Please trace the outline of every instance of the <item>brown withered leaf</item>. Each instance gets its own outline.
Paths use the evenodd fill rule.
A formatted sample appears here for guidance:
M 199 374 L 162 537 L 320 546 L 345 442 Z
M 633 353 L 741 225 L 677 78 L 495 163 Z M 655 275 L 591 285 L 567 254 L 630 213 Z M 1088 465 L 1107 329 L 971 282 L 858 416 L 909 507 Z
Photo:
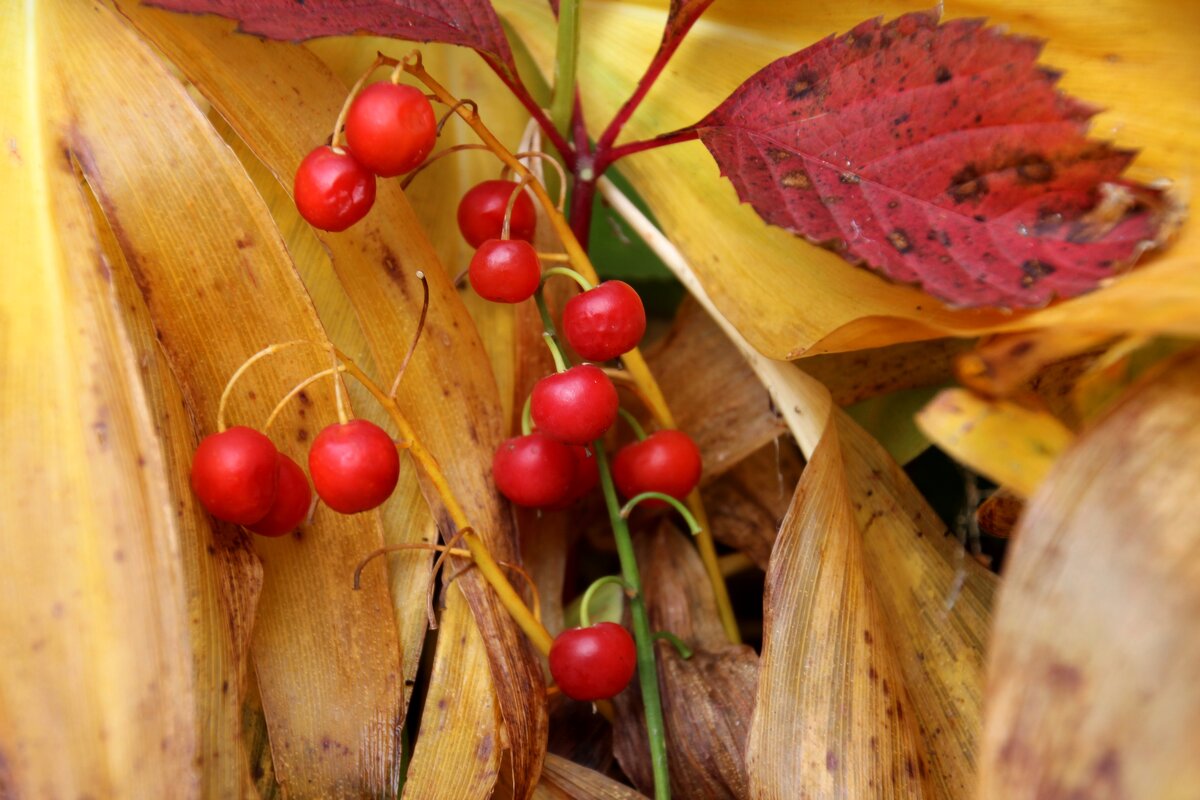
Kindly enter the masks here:
M 146 300 L 157 333 L 189 407 L 203 432 L 214 431 L 218 398 L 228 376 L 249 355 L 270 342 L 325 338 L 271 219 L 242 168 L 190 100 L 178 81 L 106 6 L 52 2 L 45 7 L 55 26 L 55 41 L 71 44 L 41 48 L 54 57 L 41 75 L 62 93 L 65 112 L 56 122 L 99 201 Z M 361 555 L 382 544 L 376 514 L 347 517 L 318 512 L 316 534 L 254 543 L 264 567 L 264 583 L 254 631 L 253 654 L 272 734 L 277 775 L 293 796 L 340 796 L 395 787 L 398 780 L 398 729 L 403 703 L 399 648 L 384 581 L 368 579 L 360 593 L 350 591 L 348 578 Z M 260 424 L 278 396 L 301 377 L 328 366 L 316 348 L 292 352 L 251 372 L 232 398 L 229 419 Z M 300 459 L 311 426 L 336 420 L 331 396 L 314 392 L 302 418 L 294 414 L 273 431 L 282 450 Z
M 782 437 L 758 450 L 703 488 L 702 493 L 706 506 L 710 511 L 710 522 L 714 536 L 719 542 L 745 553 L 762 569 L 766 569 L 779 524 L 786 513 L 793 490 L 800 478 L 803 460 L 793 441 L 787 437 Z
M 932 796 L 927 779 L 927 766 L 903 672 L 892 643 L 892 636 L 868 579 L 859 524 L 854 512 L 838 430 L 830 425 L 807 465 L 779 534 L 767 573 L 762 669 L 747 755 L 752 792 L 756 798 L 843 797 L 915 798 Z
M 160 436 L 163 462 L 179 529 L 181 562 L 185 581 L 192 637 L 201 797 L 249 798 L 255 795 L 242 734 L 242 704 L 247 692 L 251 638 L 257 604 L 263 581 L 262 567 L 244 530 L 212 519 L 201 507 L 190 487 L 190 462 L 198 440 L 179 386 L 157 341 L 148 308 L 104 215 L 91 197 L 94 221 L 108 264 L 113 291 L 141 371 L 146 398 Z
M 1013 532 L 1025 507 L 1024 501 L 1010 489 L 1001 487 L 980 505 L 976 512 L 976 519 L 981 531 L 989 535 L 1001 538 L 1008 538 Z
M 953 378 L 956 357 L 971 349 L 971 340 L 947 338 L 807 357 L 797 362 L 802 370 L 818 380 L 828 388 L 835 403 L 842 407 L 895 391 L 937 385 Z
M 319 236 L 331 253 L 333 267 L 359 319 L 375 363 L 386 373 L 400 363 L 414 328 L 422 294 L 415 272 L 422 269 L 430 282 L 431 304 L 422 346 L 417 348 L 398 401 L 425 446 L 439 459 L 451 488 L 494 557 L 511 562 L 517 557 L 512 521 L 480 463 L 487 463 L 503 435 L 499 397 L 478 333 L 396 182 L 382 182 L 372 212 L 361 223 L 345 233 Z M 176 62 L 283 184 L 290 187 L 292 172 L 307 151 L 323 141 L 347 90 L 309 50 L 291 45 L 263 42 L 233 34 L 225 22 L 174 16 L 123 5 L 124 9 Z M 530 646 L 474 569 L 458 581 L 484 636 L 464 640 L 464 646 L 486 646 L 507 737 L 493 736 L 494 744 L 511 746 L 518 796 L 532 791 L 544 752 L 547 720 L 544 704 L 528 702 L 543 683 L 541 668 Z M 438 518 L 444 537 L 454 526 Z M 470 727 L 447 735 L 472 736 Z
M 533 800 L 647 800 L 644 795 L 599 773 L 552 754 L 547 754 L 541 779 L 533 795 Z
M 659 683 L 666 726 L 672 790 L 681 797 L 749 798 L 745 759 L 748 726 L 758 679 L 758 657 L 750 647 L 728 645 L 717 617 L 712 591 L 695 548 L 670 523 L 663 523 L 652 533 L 637 537 L 635 542 L 652 629 L 672 632 L 695 649 L 692 658 L 685 660 L 667 643 L 658 643 Z M 614 750 L 621 767 L 644 792 L 653 785 L 641 698 L 635 683 L 616 698 L 617 720 L 614 729 Z
M 0 210 L 9 232 L 5 267 L 0 270 L 0 373 L 0 587 L 0 664 L 0 795 L 11 798 L 105 796 L 201 797 L 197 705 L 180 536 L 153 416 L 145 401 L 136 353 L 124 331 L 91 215 L 73 169 L 63 126 L 66 98 L 51 54 L 72 39 L 51 3 L 10 6 L 0 16 L 0 62 L 10 82 L 0 98 L 6 153 L 0 160 Z M 91 80 L 110 84 L 102 73 Z
M 1135 387 L 1124 400 L 1075 443 L 1033 497 L 1017 532 L 997 610 L 990 663 L 980 789 L 981 798 L 1073 797 L 1112 800 L 1119 798 L 1182 798 L 1200 795 L 1200 730 L 1195 723 L 1200 714 L 1200 641 L 1195 628 L 1200 609 L 1200 478 L 1195 465 L 1200 440 L 1200 350 L 1190 350 Z
M 646 351 L 647 360 L 661 387 L 679 428 L 689 434 L 700 448 L 704 462 L 704 480 L 711 480 L 781 434 L 784 429 L 772 407 L 769 396 L 744 360 L 705 311 L 690 299 L 683 301 L 669 333 Z

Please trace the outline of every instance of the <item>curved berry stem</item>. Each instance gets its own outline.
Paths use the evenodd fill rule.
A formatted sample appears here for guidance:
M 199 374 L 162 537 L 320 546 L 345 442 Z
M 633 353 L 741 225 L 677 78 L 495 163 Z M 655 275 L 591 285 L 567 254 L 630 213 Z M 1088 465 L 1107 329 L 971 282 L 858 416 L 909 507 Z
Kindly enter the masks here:
M 340 139 L 349 107 L 369 77 L 379 68 L 387 63 L 387 58 L 379 54 L 372 64 L 356 82 L 348 93 L 336 120 L 331 138 L 331 148 L 340 148 Z
M 592 598 L 597 590 L 601 587 L 608 584 L 614 584 L 619 585 L 628 592 L 628 588 L 623 578 L 617 575 L 609 575 L 600 578 L 590 584 L 585 592 L 581 600 L 579 613 L 581 626 L 585 628 L 590 627 L 591 623 L 589 609 Z
M 644 501 L 653 499 L 667 502 L 675 508 L 685 520 L 691 533 L 695 535 L 699 534 L 702 530 L 696 519 L 684 504 L 672 496 L 659 492 L 643 492 L 630 499 L 620 510 L 621 516 L 627 519 L 637 505 Z
M 561 373 L 567 370 L 567 365 L 563 355 L 552 333 L 548 332 L 544 332 L 543 337 L 554 361 L 557 372 Z
M 622 407 L 618 407 L 618 414 L 625 420 L 635 435 L 638 441 L 644 441 L 647 437 L 646 433 L 638 420 L 628 411 Z
M 305 379 L 291 389 L 276 405 L 267 418 L 262 428 L 263 434 L 267 433 L 288 402 L 306 388 L 322 378 L 346 371 L 345 367 L 340 365 L 320 371 Z
M 454 153 L 475 150 L 491 152 L 487 146 L 482 144 L 465 143 L 447 147 L 430 155 L 417 167 L 402 178 L 400 185 L 402 189 L 407 189 L 416 177 L 427 168 L 439 160 Z
M 616 491 L 602 440 L 597 440 L 594 444 L 601 485 L 615 540 L 623 578 L 630 603 L 630 612 L 637 655 L 637 673 L 642 696 L 651 760 L 656 800 L 670 800 L 670 785 L 665 738 L 665 729 L 652 634 L 642 592 L 636 557 L 626 520 L 620 513 Z
M 337 351 L 348 372 L 372 394 L 396 425 L 402 439 L 410 442 L 408 450 L 414 461 L 441 500 L 446 511 L 458 530 L 477 567 L 495 592 L 502 605 L 542 655 L 548 655 L 553 639 L 543 625 L 538 621 L 508 580 L 503 571 L 491 555 L 483 541 L 471 528 L 464 511 L 453 494 L 436 458 L 416 436 L 414 430 L 393 399 L 385 393 L 346 355 Z
M 538 183 L 535 177 L 531 173 L 523 176 L 511 193 L 507 202 L 504 213 L 502 229 L 501 230 L 500 239 L 505 240 L 509 239 L 511 222 L 511 217 L 514 206 L 517 199 L 526 186 L 532 183 Z
M 423 271 L 418 270 L 415 274 L 420 281 L 423 289 L 423 295 L 422 304 L 413 338 L 398 370 L 388 396 L 394 399 L 397 394 L 401 381 L 412 358 L 424 328 L 427 317 L 430 301 L 430 291 L 427 279 Z
M 692 649 L 680 638 L 669 631 L 661 630 L 654 633 L 654 640 L 665 640 L 672 645 L 684 660 L 690 659 L 694 654 Z
M 248 369 L 260 360 L 288 348 L 300 345 L 316 346 L 324 348 L 326 345 L 306 340 L 294 340 L 286 342 L 268 345 L 250 356 L 231 374 L 220 396 L 217 413 L 217 432 L 222 432 L 226 429 L 225 418 L 225 413 L 229 398 L 236 383 Z
M 554 267 L 543 272 L 542 280 L 543 284 L 551 277 L 557 275 L 571 278 L 585 291 L 589 291 L 594 288 L 594 285 L 578 272 L 570 268 L 564 267 Z
M 533 425 L 531 411 L 531 404 L 532 394 L 527 396 L 523 406 L 521 418 L 521 427 L 522 435 L 529 436 L 533 429 Z

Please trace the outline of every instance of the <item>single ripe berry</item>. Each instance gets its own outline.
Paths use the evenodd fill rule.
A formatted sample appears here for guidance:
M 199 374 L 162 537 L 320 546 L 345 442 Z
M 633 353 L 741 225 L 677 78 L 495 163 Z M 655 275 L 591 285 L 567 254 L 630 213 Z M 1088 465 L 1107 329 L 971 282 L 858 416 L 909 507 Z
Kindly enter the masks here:
M 563 631 L 554 640 L 549 655 L 550 672 L 560 690 L 570 698 L 581 701 L 592 701 L 611 698 L 618 694 L 628 685 L 634 674 L 636 666 L 636 651 L 634 641 L 626 629 L 612 622 L 601 622 L 586 628 L 574 628 Z
M 356 419 L 343 424 L 331 424 L 318 434 L 309 452 L 309 469 L 315 490 L 323 502 L 339 513 L 350 514 L 372 509 L 383 503 L 390 496 L 396 485 L 399 473 L 399 457 L 393 440 L 385 431 L 369 421 Z
M 518 505 L 535 508 L 547 507 L 562 501 L 571 487 L 576 467 L 575 458 L 569 447 L 540 433 L 534 433 L 508 439 L 500 445 L 493 458 L 493 477 L 499 492 Z
M 615 483 L 622 496 L 631 498 L 644 492 L 659 492 L 683 501 L 699 481 L 702 469 L 700 452 L 693 440 L 682 431 L 669 429 L 655 432 L 642 441 L 632 443 L 619 450 L 613 460 L 612 468 Z M 641 504 L 646 507 L 663 507 L 667 504 L 658 500 L 648 500 Z
M 507 204 L 518 184 L 512 181 L 500 180 L 488 180 L 469 189 L 460 202 L 457 213 L 458 223 L 463 236 L 470 245 L 477 248 L 490 239 L 500 239 Z M 525 192 L 521 191 L 516 197 L 510 217 L 509 238 L 531 241 L 536 227 L 536 214 L 533 202 Z
M 247 526 L 257 522 L 269 512 L 275 499 L 277 488 L 277 449 L 265 435 L 248 427 L 237 426 L 204 438 L 198 446 L 192 462 L 191 481 L 193 489 L 208 512 L 218 519 Z
M 598 463 L 592 448 L 579 445 L 570 445 L 569 447 L 574 459 L 575 467 L 569 487 L 562 500 L 544 507 L 550 510 L 565 510 L 592 490 L 599 483 L 599 474 Z
M 579 365 L 562 372 L 548 376 L 536 382 L 531 395 L 531 414 L 536 427 L 547 435 L 564 443 L 584 445 L 600 437 L 615 422 L 618 412 L 619 400 L 615 387 L 601 369 L 592 365 Z
M 608 361 L 636 348 L 646 329 L 646 317 L 641 299 L 632 287 L 620 280 L 610 280 L 568 300 L 562 314 L 563 332 L 568 343 L 583 359 L 591 361 Z
M 540 263 L 535 249 L 527 241 L 490 239 L 479 246 L 469 264 L 469 281 L 478 295 L 489 301 L 504 303 L 516 303 L 524 301 L 533 295 L 541 279 Z
M 410 171 L 421 164 L 433 149 L 437 136 L 437 121 L 430 102 L 422 92 L 411 86 L 382 82 L 368 85 L 355 98 L 349 108 L 345 123 L 345 134 L 348 148 L 358 162 L 378 176 L 393 177 Z
M 277 459 L 278 482 L 275 500 L 266 515 L 256 523 L 246 526 L 253 532 L 264 536 L 275 537 L 290 533 L 305 520 L 311 503 L 311 492 L 307 478 L 298 464 L 287 456 L 279 452 Z
M 321 146 L 310 152 L 300 164 L 294 179 L 294 197 L 297 208 L 304 219 L 316 228 L 335 232 L 344 230 L 363 218 L 373 205 L 376 194 L 375 176 L 347 152 L 327 146 Z

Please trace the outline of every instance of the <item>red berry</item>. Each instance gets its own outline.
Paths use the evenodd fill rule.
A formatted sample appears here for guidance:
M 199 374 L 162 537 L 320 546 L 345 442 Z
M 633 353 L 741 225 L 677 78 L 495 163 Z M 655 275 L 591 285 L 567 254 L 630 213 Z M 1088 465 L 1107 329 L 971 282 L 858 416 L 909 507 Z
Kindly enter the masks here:
M 535 293 L 541 278 L 540 262 L 534 248 L 527 241 L 489 239 L 480 246 L 470 261 L 469 280 L 476 293 L 485 299 L 493 302 L 516 303 L 526 300 Z
M 501 238 L 505 210 L 517 183 L 503 180 L 484 181 L 467 191 L 460 202 L 457 213 L 458 223 L 463 236 L 472 247 L 478 248 L 487 240 Z M 536 214 L 533 202 L 523 189 L 515 200 L 510 218 L 509 238 L 531 241 L 536 227 Z
M 541 379 L 533 388 L 531 398 L 531 412 L 534 423 L 545 434 L 567 444 L 587 444 L 600 437 L 615 422 L 619 404 L 617 392 L 611 381 L 600 368 L 590 365 L 580 365 Z
M 316 228 L 334 232 L 344 230 L 364 217 L 373 205 L 376 193 L 375 177 L 348 153 L 326 146 L 321 146 L 309 153 L 297 169 L 294 182 L 294 195 L 296 206 L 303 218 Z
M 277 457 L 278 487 L 274 502 L 265 516 L 257 522 L 247 526 L 253 532 L 264 536 L 273 537 L 281 536 L 294 530 L 306 518 L 311 502 L 311 492 L 307 478 L 301 468 L 286 455 L 279 453 Z
M 260 521 L 269 511 L 275 499 L 277 488 L 277 450 L 269 438 L 257 431 L 241 425 L 206 437 L 200 442 L 193 459 L 191 471 L 191 484 L 204 507 L 216 518 L 236 524 L 247 525 Z
M 568 343 L 583 359 L 594 361 L 607 361 L 628 352 L 638 345 L 646 329 L 646 319 L 643 304 L 637 292 L 630 285 L 618 280 L 610 280 L 567 301 L 562 316 L 563 331 Z
M 537 508 L 546 507 L 562 501 L 571 487 L 576 468 L 575 459 L 569 447 L 542 434 L 536 432 L 528 435 L 511 438 L 501 444 L 493 457 L 493 477 L 499 491 L 512 502 L 522 506 Z
M 592 490 L 599 483 L 599 472 L 597 460 L 594 453 L 589 447 L 578 445 L 569 445 L 574 459 L 575 467 L 570 485 L 564 497 L 558 502 L 545 507 L 550 510 L 563 510 L 569 507 Z
M 380 505 L 390 496 L 396 485 L 399 473 L 399 456 L 392 438 L 378 426 L 366 420 L 356 419 L 343 424 L 333 424 L 321 431 L 314 441 L 309 454 L 309 468 L 314 487 L 323 502 L 338 512 L 350 514 L 372 509 Z
M 421 91 L 411 86 L 380 82 L 365 87 L 353 100 L 346 116 L 345 133 L 348 148 L 358 162 L 379 176 L 392 177 L 408 172 L 421 164 L 433 149 L 437 136 L 437 120 L 429 100 Z
M 626 629 L 612 622 L 601 622 L 587 628 L 566 629 L 555 638 L 549 654 L 549 669 L 558 687 L 566 695 L 574 700 L 589 701 L 611 698 L 618 694 L 628 685 L 634 674 L 637 660 L 634 641 Z
M 642 441 L 632 443 L 619 450 L 613 460 L 613 474 L 615 483 L 622 496 L 631 498 L 644 492 L 660 492 L 683 501 L 699 481 L 702 469 L 700 452 L 691 438 L 681 431 L 668 429 L 655 432 Z M 641 504 L 646 507 L 664 507 L 666 503 L 656 500 L 648 500 Z

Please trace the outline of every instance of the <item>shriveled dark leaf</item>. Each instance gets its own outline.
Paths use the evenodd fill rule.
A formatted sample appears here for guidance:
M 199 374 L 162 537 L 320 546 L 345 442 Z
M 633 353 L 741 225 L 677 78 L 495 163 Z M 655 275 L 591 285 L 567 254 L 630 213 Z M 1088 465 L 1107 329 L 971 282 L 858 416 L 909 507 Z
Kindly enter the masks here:
M 1009 489 L 1002 487 L 980 505 L 976 512 L 976 521 L 981 531 L 989 535 L 1000 538 L 1010 537 L 1024 510 L 1025 504 L 1022 498 Z
M 243 32 L 280 40 L 299 41 L 317 37 L 366 33 L 421 42 L 438 42 L 470 47 L 499 62 L 514 76 L 517 72 L 509 45 L 494 9 L 488 0 L 443 0 L 434 4 L 417 0 L 310 0 L 299 2 L 295 0 L 147 0 L 146 4 L 178 12 L 215 14 L 237 20 Z
M 765 444 L 780 436 L 786 429 L 772 408 L 769 395 L 741 355 L 707 313 L 694 302 L 687 299 L 682 305 L 668 334 L 647 351 L 647 360 L 661 387 L 679 428 L 687 432 L 698 444 L 704 460 L 704 480 L 709 480 L 722 473 Z
M 748 726 L 758 682 L 758 658 L 750 647 L 728 645 L 717 617 L 713 593 L 695 548 L 673 527 L 664 523 L 652 534 L 636 539 L 637 548 L 652 629 L 673 632 L 696 650 L 691 659 L 683 660 L 669 644 L 658 643 L 659 685 L 662 696 L 673 792 L 683 798 L 749 798 L 745 761 Z M 615 699 L 618 717 L 614 730 L 614 750 L 621 767 L 644 792 L 653 786 L 641 698 L 636 683 Z
M 984 27 L 982 20 L 955 20 L 939 26 L 936 11 L 907 14 L 885 25 L 877 18 L 776 61 L 751 77 L 695 128 L 739 193 L 768 222 L 786 228 L 900 282 L 920 284 L 928 293 L 957 306 L 1030 307 L 1091 290 L 1156 243 L 1173 212 L 1160 192 L 1119 179 L 1134 154 L 1085 137 L 1088 121 L 1098 110 L 1055 90 L 1058 74 L 1035 63 L 1042 43 Z
M 804 461 L 792 439 L 782 438 L 761 448 L 705 487 L 702 491 L 714 537 L 721 543 L 745 553 L 762 569 L 766 569 L 779 525 L 787 510 L 793 489 L 799 480 Z

